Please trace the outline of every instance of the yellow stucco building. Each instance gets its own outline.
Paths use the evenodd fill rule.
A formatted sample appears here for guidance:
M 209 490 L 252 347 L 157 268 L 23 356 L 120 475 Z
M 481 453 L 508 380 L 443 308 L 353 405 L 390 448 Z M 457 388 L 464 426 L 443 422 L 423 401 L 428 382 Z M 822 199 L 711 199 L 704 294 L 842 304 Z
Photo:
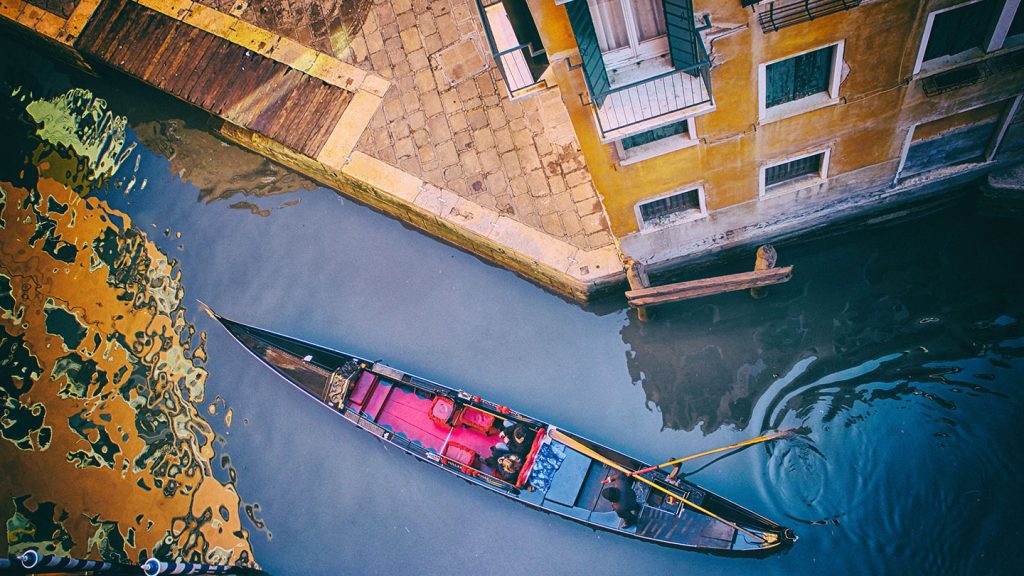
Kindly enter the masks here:
M 775 238 L 926 195 L 1021 158 L 1024 148 L 1020 93 L 1024 90 L 1024 13 L 1018 0 L 781 0 L 772 2 L 741 0 L 491 0 L 480 3 L 495 60 L 500 62 L 513 98 L 529 98 L 532 91 L 557 85 L 568 108 L 612 230 L 625 254 L 655 269 L 726 248 Z

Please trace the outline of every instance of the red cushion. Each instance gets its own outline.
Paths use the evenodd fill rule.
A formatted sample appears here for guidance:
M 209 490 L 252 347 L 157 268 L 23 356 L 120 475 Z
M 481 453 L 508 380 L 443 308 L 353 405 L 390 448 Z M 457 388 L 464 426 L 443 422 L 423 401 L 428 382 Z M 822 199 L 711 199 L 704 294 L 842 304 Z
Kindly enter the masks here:
M 516 486 L 521 487 L 525 484 L 529 476 L 530 471 L 542 444 L 542 441 L 545 435 L 545 429 L 541 428 L 537 433 L 531 449 L 526 458 L 517 480 Z
M 459 422 L 466 426 L 480 431 L 486 434 L 492 427 L 496 418 L 492 415 L 467 406 L 460 415 Z
M 478 455 L 475 451 L 463 445 L 451 441 L 447 446 L 443 454 L 452 460 L 468 466 L 475 466 Z
M 362 406 L 372 391 L 378 379 L 377 375 L 370 372 L 364 371 L 360 375 L 355 387 L 352 391 L 349 397 L 350 402 L 357 405 Z
M 434 398 L 429 415 L 432 420 L 439 425 L 448 426 L 455 408 L 455 402 L 448 397 L 439 396 Z

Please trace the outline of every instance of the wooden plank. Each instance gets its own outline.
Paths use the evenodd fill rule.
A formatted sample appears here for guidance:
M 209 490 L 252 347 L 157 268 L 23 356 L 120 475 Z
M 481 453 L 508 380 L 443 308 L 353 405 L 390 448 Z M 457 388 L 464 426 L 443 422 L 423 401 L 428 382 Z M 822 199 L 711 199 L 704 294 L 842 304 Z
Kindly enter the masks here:
M 120 69 L 132 76 L 145 80 L 141 73 L 147 65 L 152 57 L 153 45 L 162 38 L 165 21 L 162 15 L 143 11 L 133 23 L 134 35 L 126 40 L 115 57 L 115 61 Z
M 109 30 L 114 26 L 115 20 L 123 8 L 126 0 L 104 0 L 90 19 L 85 29 L 75 43 L 76 47 L 88 53 L 94 53 L 101 39 L 105 37 Z
M 329 114 L 316 123 L 315 127 L 309 138 L 309 142 L 304 151 L 310 157 L 317 157 L 326 145 L 335 128 L 342 117 L 353 97 L 352 93 L 332 87 L 323 91 L 327 99 L 333 102 L 333 106 L 330 110 Z
M 321 87 L 319 92 L 326 103 L 326 107 L 315 120 L 313 128 L 308 135 L 302 148 L 305 154 L 315 158 L 326 144 L 332 132 L 340 120 L 352 97 L 350 92 L 340 90 L 332 86 Z
M 207 86 L 203 93 L 198 94 L 196 105 L 206 110 L 211 110 L 214 103 L 224 94 L 230 97 L 233 89 L 237 87 L 238 81 L 247 75 L 238 72 L 242 66 L 245 59 L 245 50 L 238 46 L 232 45 L 217 62 L 218 70 L 210 75 L 212 80 Z
M 289 102 L 301 102 L 305 105 L 298 108 L 294 106 L 286 106 L 281 109 L 267 134 L 290 148 L 300 150 L 306 142 L 303 138 L 312 128 L 325 106 L 324 100 L 317 97 L 321 95 L 315 87 L 305 82 L 300 82 L 288 95 Z
M 194 52 L 190 54 L 175 71 L 176 76 L 173 82 L 164 87 L 177 97 L 184 99 L 193 86 L 200 80 L 202 71 L 211 64 L 211 59 L 205 56 L 217 40 L 215 36 L 200 31 L 198 40 L 195 45 Z
M 165 89 L 175 80 L 174 70 L 191 50 L 198 31 L 192 27 L 178 24 L 174 31 L 165 44 L 180 47 L 172 53 L 160 59 L 159 66 L 154 66 L 153 70 L 147 73 L 151 78 L 152 83 Z
M 726 292 L 747 289 L 785 282 L 791 278 L 793 266 L 788 267 L 742 273 L 718 277 L 678 283 L 646 289 L 629 291 L 625 294 L 631 305 L 638 306 L 647 306 L 656 305 Z
M 311 157 L 316 157 L 309 152 L 316 144 L 311 139 L 318 129 L 330 122 L 331 113 L 338 103 L 332 96 L 333 90 L 318 79 L 309 77 L 302 84 L 302 93 L 312 104 L 306 114 L 302 111 L 292 114 L 296 117 L 282 126 L 281 133 L 290 136 L 293 148 Z
M 180 34 L 181 25 L 179 21 L 172 20 L 162 37 L 153 55 L 150 59 L 148 63 L 140 72 L 141 77 L 145 80 L 151 83 L 156 83 L 156 71 L 162 69 L 166 63 L 165 60 L 169 61 L 173 58 L 165 58 L 164 54 L 169 45 L 178 47 L 183 51 L 187 51 L 187 46 L 176 41 L 177 38 Z

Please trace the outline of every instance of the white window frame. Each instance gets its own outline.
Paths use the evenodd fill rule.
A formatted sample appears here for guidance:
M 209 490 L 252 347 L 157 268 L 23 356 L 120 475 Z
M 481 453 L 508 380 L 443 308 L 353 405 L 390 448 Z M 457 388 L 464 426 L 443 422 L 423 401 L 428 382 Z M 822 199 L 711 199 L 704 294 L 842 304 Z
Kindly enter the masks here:
M 827 181 L 830 163 L 831 147 L 824 148 L 798 154 L 780 160 L 762 164 L 759 169 L 759 200 L 768 197 L 774 197 L 801 190 L 819 185 Z M 775 184 L 770 187 L 766 186 L 766 173 L 767 169 L 805 158 L 817 155 L 822 155 L 821 164 L 817 175 L 808 174 Z
M 1021 0 L 1005 0 L 1002 6 L 999 18 L 994 27 L 987 35 L 987 40 L 984 48 L 973 48 L 957 54 L 935 58 L 926 62 L 924 58 L 931 35 L 935 17 L 939 14 L 956 10 L 985 0 L 970 0 L 953 6 L 932 11 L 928 14 L 913 71 L 913 75 L 934 73 L 978 58 L 988 53 L 1002 49 L 1006 43 L 1008 31 Z
M 843 60 L 845 45 L 845 39 L 822 45 L 777 59 L 758 64 L 758 105 L 759 117 L 758 124 L 763 125 L 818 109 L 835 105 L 840 101 L 839 96 L 840 85 L 842 80 Z M 830 80 L 828 90 L 769 108 L 766 107 L 766 70 L 769 65 L 794 58 L 805 54 L 830 47 L 834 46 Z
M 666 193 L 644 199 L 634 204 L 634 213 L 641 233 L 650 232 L 701 219 L 706 217 L 708 213 L 706 203 L 704 184 L 693 184 L 674 189 Z M 676 195 L 691 192 L 696 190 L 698 194 L 699 210 L 693 209 L 678 213 L 666 222 L 662 223 L 650 223 L 644 221 L 640 207 L 644 205 Z
M 614 141 L 615 148 L 620 165 L 626 166 L 679 150 L 697 145 L 699 142 L 695 125 L 695 116 L 666 123 L 670 124 L 687 121 L 687 132 L 671 136 L 626 150 L 622 145 L 622 139 Z
M 633 6 L 633 0 L 613 0 L 620 2 L 622 6 L 628 40 L 628 46 L 608 52 L 602 52 L 602 57 L 609 72 L 617 68 L 638 63 L 661 56 L 669 52 L 669 47 L 667 34 L 656 37 L 646 41 L 639 41 L 639 30 Z M 601 15 L 592 9 L 590 14 L 595 21 L 595 29 L 603 21 Z M 655 3 L 660 7 L 660 2 Z M 666 19 L 667 26 L 667 17 L 663 14 Z
M 1004 4 L 998 20 L 993 30 L 990 35 L 986 51 L 991 52 L 998 50 L 1004 47 L 1018 45 L 1024 42 L 1024 33 L 1018 34 L 1014 36 L 1008 36 L 1009 29 L 1018 11 L 1022 10 L 1021 5 L 1021 0 L 1006 0 Z

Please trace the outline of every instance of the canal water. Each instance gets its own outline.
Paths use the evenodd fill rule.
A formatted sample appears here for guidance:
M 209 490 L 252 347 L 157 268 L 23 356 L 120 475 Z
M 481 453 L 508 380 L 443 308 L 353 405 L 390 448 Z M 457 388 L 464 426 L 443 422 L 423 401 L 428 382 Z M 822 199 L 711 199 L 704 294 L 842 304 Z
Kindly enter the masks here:
M 238 492 L 243 527 L 256 561 L 272 574 L 781 574 L 862 573 L 1011 574 L 1024 564 L 1021 547 L 1024 377 L 1024 226 L 993 211 L 971 190 L 947 208 L 919 218 L 779 246 L 780 263 L 795 266 L 793 279 L 757 301 L 740 292 L 666 306 L 644 324 L 617 298 L 582 307 L 210 136 L 201 116 L 170 97 L 110 73 L 93 79 L 0 37 L 2 53 L 20 55 L 3 63 L 3 94 L 31 93 L 30 99 L 5 98 L 5 107 L 58 97 L 78 87 L 106 101 L 110 113 L 126 118 L 124 157 L 101 186 L 82 190 L 115 220 L 123 218 L 176 267 L 185 321 L 206 332 L 206 393 L 191 417 L 207 421 L 215 436 L 212 475 Z M 692 480 L 794 529 L 800 539 L 790 551 L 760 560 L 722 558 L 667 549 L 598 532 L 494 496 L 375 441 L 276 378 L 199 311 L 200 299 L 227 317 L 389 363 L 398 368 L 493 399 L 653 462 L 694 453 L 782 428 L 799 428 L 794 438 L 691 464 Z M 70 484 L 89 472 L 70 465 L 52 470 Z M 72 498 L 61 505 L 72 515 L 94 513 Z M 5 148 L 2 181 L 10 181 L 12 148 Z M 750 265 L 736 262 L 702 271 L 714 275 Z M 8 221 L 23 217 L 9 201 L 1 215 Z

